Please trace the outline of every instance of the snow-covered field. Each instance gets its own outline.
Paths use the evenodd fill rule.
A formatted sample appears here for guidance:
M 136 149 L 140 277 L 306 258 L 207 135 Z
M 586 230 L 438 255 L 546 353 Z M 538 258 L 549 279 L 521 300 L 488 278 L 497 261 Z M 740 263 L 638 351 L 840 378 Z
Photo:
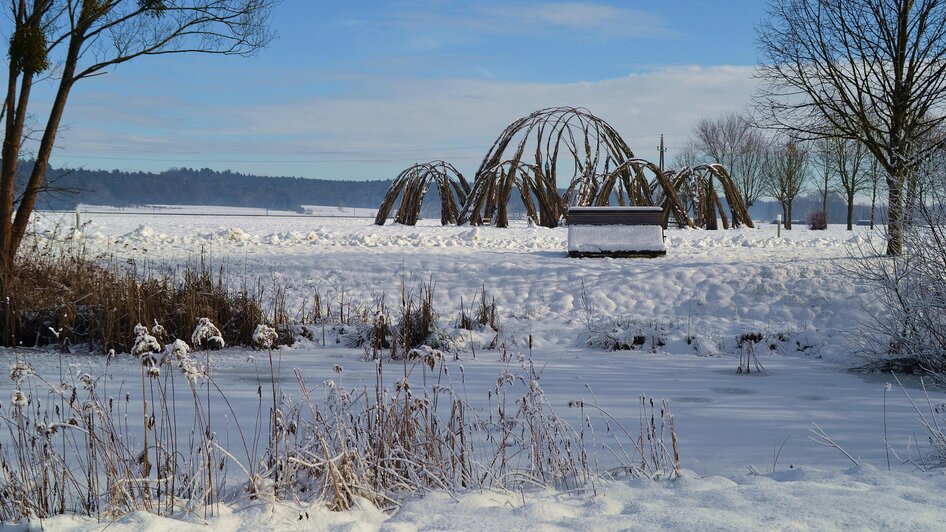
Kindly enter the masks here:
M 212 521 L 214 528 L 485 529 L 880 529 L 938 529 L 946 520 L 946 474 L 922 472 L 906 460 L 917 455 L 916 440 L 925 438 L 913 408 L 896 385 L 885 395 L 886 378 L 847 371 L 861 362 L 855 351 L 860 324 L 876 311 L 873 292 L 844 271 L 871 236 L 869 229 L 812 231 L 800 226 L 776 239 L 774 226 L 727 231 L 669 230 L 666 238 L 667 257 L 655 259 L 567 259 L 565 230 L 518 225 L 509 229 L 444 227 L 429 220 L 416 227 L 374 226 L 369 218 L 303 218 L 252 216 L 170 216 L 148 213 L 146 208 L 131 212 L 83 214 L 75 246 L 158 264 L 176 264 L 203 254 L 241 279 L 272 278 L 288 288 L 290 308 L 310 300 L 316 291 L 331 301 L 341 296 L 369 306 L 382 292 L 398 298 L 402 287 L 432 281 L 435 305 L 447 326 L 483 287 L 497 301 L 500 337 L 513 361 L 500 362 L 500 352 L 474 342 L 476 354 L 461 345 L 459 356 L 468 400 L 483 406 L 503 367 L 518 367 L 519 354 L 530 356 L 542 372 L 540 382 L 550 404 L 571 423 L 581 424 L 569 401 L 594 397 L 604 410 L 636 427 L 640 394 L 670 401 L 679 437 L 683 478 L 667 481 L 601 481 L 592 492 L 577 494 L 534 490 L 517 493 L 464 493 L 456 500 L 441 492 L 410 501 L 390 517 L 370 508 L 339 513 L 309 508 L 307 521 L 292 504 L 262 507 L 234 505 Z M 374 383 L 375 364 L 362 360 L 363 350 L 343 347 L 329 331 L 326 347 L 310 341 L 279 350 L 284 374 L 297 367 L 311 384 L 331 379 L 348 388 Z M 256 351 L 228 349 L 213 355 L 213 371 L 237 414 L 256 411 Z M 759 332 L 766 338 L 755 351 L 767 374 L 737 375 L 739 335 Z M 109 529 L 182 528 L 182 523 L 135 513 L 111 525 Z M 75 214 L 42 213 L 36 220 L 37 230 L 73 229 Z M 638 351 L 605 351 L 589 343 L 639 336 L 646 338 Z M 123 356 L 110 364 L 117 380 L 137 378 L 138 362 Z M 818 444 L 809 437 L 814 423 L 859 462 L 858 468 L 841 451 Z M 104 360 L 74 353 L 66 360 L 93 374 L 102 372 Z M 51 371 L 59 366 L 58 354 L 29 352 L 33 365 Z M 97 525 L 85 519 L 57 518 L 43 524 L 56 530 Z M 903 380 L 911 396 L 922 398 L 916 379 Z M 946 403 L 946 393 L 930 392 L 932 404 Z M 884 430 L 893 453 L 888 471 Z M 601 447 L 600 461 L 610 457 Z M 9 396 L 9 381 L 0 394 Z

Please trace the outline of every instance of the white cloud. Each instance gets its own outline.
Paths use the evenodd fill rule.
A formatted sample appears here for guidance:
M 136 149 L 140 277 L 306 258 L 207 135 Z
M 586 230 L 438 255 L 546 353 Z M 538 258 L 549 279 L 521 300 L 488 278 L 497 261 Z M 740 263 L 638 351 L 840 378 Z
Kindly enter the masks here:
M 720 66 L 665 69 L 608 80 L 573 83 L 531 83 L 488 80 L 379 80 L 362 86 L 356 95 L 312 97 L 278 104 L 240 107 L 189 106 L 177 109 L 176 115 L 188 115 L 187 127 L 163 127 L 149 116 L 162 110 L 140 106 L 140 96 L 126 101 L 116 94 L 109 100 L 95 96 L 74 101 L 76 116 L 123 116 L 122 132 L 134 129 L 133 118 L 137 112 L 147 131 L 132 135 L 113 132 L 114 151 L 106 146 L 111 123 L 77 120 L 65 135 L 60 160 L 69 160 L 69 154 L 100 155 L 134 154 L 170 160 L 180 156 L 182 163 L 165 162 L 151 166 L 199 166 L 200 157 L 216 162 L 207 166 L 259 171 L 269 163 L 268 174 L 291 174 L 312 177 L 391 177 L 412 162 L 440 158 L 454 161 L 463 171 L 472 173 L 490 145 L 508 123 L 539 108 L 551 106 L 584 106 L 616 128 L 640 157 L 654 158 L 659 134 L 666 133 L 671 150 L 680 145 L 699 117 L 744 110 L 754 89 L 753 68 Z M 238 162 L 256 158 L 273 162 L 254 165 Z M 336 161 L 330 166 L 311 161 Z
M 646 37 L 675 37 L 679 33 L 669 28 L 663 18 L 646 10 L 627 8 L 592 2 L 511 2 L 492 4 L 462 3 L 449 5 L 434 1 L 419 1 L 398 6 L 390 11 L 385 11 L 372 18 L 340 21 L 339 25 L 357 28 L 361 31 L 368 31 L 372 28 L 380 28 L 384 31 L 394 29 L 402 34 L 401 45 L 414 52 L 431 52 L 447 48 L 456 48 L 487 40 L 496 35 L 518 36 L 531 38 L 556 36 L 554 38 L 613 39 L 630 39 Z

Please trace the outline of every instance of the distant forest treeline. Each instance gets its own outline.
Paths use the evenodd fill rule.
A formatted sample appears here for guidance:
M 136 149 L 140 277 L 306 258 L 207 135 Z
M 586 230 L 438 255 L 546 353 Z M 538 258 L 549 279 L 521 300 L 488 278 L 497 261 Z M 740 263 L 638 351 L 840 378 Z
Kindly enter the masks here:
M 208 169 L 174 168 L 160 173 L 112 170 L 52 169 L 48 171 L 49 191 L 40 197 L 40 209 L 70 210 L 81 204 L 123 206 L 157 204 L 177 204 L 249 207 L 301 211 L 301 205 L 314 205 L 377 208 L 391 184 L 391 180 L 347 181 L 290 177 L 268 177 Z M 761 200 L 749 210 L 754 219 L 769 221 L 781 212 L 778 202 Z M 795 210 L 796 217 L 803 218 L 809 211 L 820 210 L 820 198 L 813 196 L 797 198 Z M 844 223 L 846 208 L 841 198 L 832 193 L 829 209 L 829 222 Z M 432 188 L 425 201 L 423 216 L 430 218 L 439 218 L 439 195 Z M 514 196 L 510 204 L 510 215 L 515 216 L 525 214 L 519 197 Z M 20 166 L 21 187 L 32 168 L 32 161 L 23 161 Z M 869 207 L 858 205 L 854 219 L 869 218 Z
M 47 173 L 49 191 L 40 198 L 40 209 L 73 209 L 79 204 L 126 206 L 148 204 L 178 204 L 253 207 L 284 210 L 300 210 L 300 205 L 317 205 L 377 208 L 390 185 L 391 181 L 345 181 L 288 177 L 264 177 L 229 171 L 218 171 L 209 169 L 175 168 L 160 173 L 75 169 L 50 169 Z M 19 183 L 22 187 L 32 167 L 32 161 L 23 161 L 19 170 Z

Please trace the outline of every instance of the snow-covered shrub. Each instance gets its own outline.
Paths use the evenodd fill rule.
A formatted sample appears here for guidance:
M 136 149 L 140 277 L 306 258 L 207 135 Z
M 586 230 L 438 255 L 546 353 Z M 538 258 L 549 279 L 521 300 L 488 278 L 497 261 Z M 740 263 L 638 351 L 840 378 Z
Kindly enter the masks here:
M 340 338 L 344 337 L 347 345 L 353 347 L 364 347 L 366 359 L 377 359 L 383 350 L 389 350 L 389 356 L 394 359 L 401 359 L 409 354 L 412 349 L 425 345 L 441 349 L 450 349 L 454 345 L 453 336 L 438 323 L 438 317 L 433 305 L 432 285 L 423 283 L 417 292 L 411 291 L 402 294 L 402 305 L 399 318 L 392 317 L 385 307 L 383 296 L 376 302 L 373 317 L 369 318 L 367 312 L 357 322 L 349 319 Z
M 654 351 L 666 344 L 666 337 L 656 323 L 646 331 L 643 321 L 627 316 L 616 317 L 604 316 L 594 316 L 585 320 L 586 331 L 582 336 L 586 344 L 590 347 L 607 351 L 620 351 L 650 349 Z
M 930 187 L 927 196 L 915 201 L 906 218 L 910 222 L 903 227 L 903 254 L 895 256 L 885 256 L 878 242 L 863 245 L 850 273 L 856 281 L 869 283 L 875 290 L 878 303 L 869 322 L 862 324 L 865 334 L 857 335 L 856 340 L 869 358 L 868 368 L 887 371 L 946 374 L 946 266 L 946 193 Z
M 433 287 L 429 284 L 422 284 L 416 297 L 412 292 L 402 299 L 404 301 L 399 322 L 393 329 L 394 337 L 392 344 L 391 357 L 397 359 L 407 355 L 409 350 L 424 345 L 428 338 L 433 334 L 436 327 L 437 315 L 433 305 Z
M 204 349 L 216 350 L 221 349 L 226 345 L 219 329 L 213 324 L 209 318 L 204 317 L 199 319 L 198 323 L 193 332 L 191 338 L 193 346 Z
M 276 344 L 278 339 L 278 335 L 275 329 L 265 324 L 261 324 L 256 327 L 253 336 L 254 344 L 258 349 L 265 350 L 272 349 Z

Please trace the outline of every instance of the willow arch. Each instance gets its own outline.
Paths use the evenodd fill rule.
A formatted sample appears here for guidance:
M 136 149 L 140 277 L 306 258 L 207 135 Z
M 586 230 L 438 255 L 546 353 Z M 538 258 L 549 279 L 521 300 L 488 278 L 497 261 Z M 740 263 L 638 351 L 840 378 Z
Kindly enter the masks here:
M 653 205 L 649 183 L 644 172 L 644 166 L 613 127 L 584 108 L 554 107 L 538 110 L 509 124 L 495 141 L 478 169 L 467 201 L 460 212 L 459 223 L 482 224 L 488 222 L 500 227 L 508 227 L 508 202 L 514 191 L 518 193 L 530 218 L 537 224 L 548 227 L 556 227 L 569 205 L 608 205 L 613 192 L 619 205 Z M 563 164 L 572 172 L 564 192 L 559 193 L 558 182 Z
M 718 213 L 724 229 L 742 226 L 755 227 L 736 183 L 722 165 L 714 163 L 682 168 L 678 171 L 667 172 L 674 176 L 669 179 L 670 185 L 686 208 L 684 198 L 689 199 L 688 215 L 692 212 L 689 226 L 710 229 L 717 229 L 716 213 Z M 726 199 L 730 215 L 727 217 L 716 183 L 721 187 L 722 196 Z
M 462 174 L 451 164 L 441 160 L 414 164 L 400 173 L 389 188 L 377 213 L 375 223 L 383 226 L 400 196 L 400 203 L 396 212 L 395 222 L 406 225 L 416 225 L 420 215 L 423 202 L 432 184 L 436 186 L 441 200 L 441 224 L 457 224 L 460 207 L 465 203 L 471 188 Z
M 701 165 L 676 171 L 663 170 L 652 162 L 637 157 L 613 127 L 584 108 L 553 107 L 536 111 L 509 124 L 495 141 L 481 163 L 471 186 L 453 166 L 443 161 L 417 164 L 402 172 L 392 184 L 378 212 L 376 224 L 383 225 L 399 195 L 403 194 L 396 218 L 399 223 L 413 225 L 418 221 L 423 200 L 431 183 L 436 183 L 442 199 L 442 223 L 509 226 L 508 205 L 513 194 L 518 193 L 529 218 L 536 224 L 547 227 L 556 227 L 570 206 L 608 206 L 613 201 L 622 206 L 661 206 L 664 211 L 663 223 L 666 228 L 672 216 L 679 227 L 717 229 L 717 211 L 725 228 L 742 225 L 753 226 L 743 199 L 728 172 L 719 164 Z M 571 174 L 564 189 L 558 187 L 560 172 Z M 717 182 L 730 209 L 730 217 L 726 216 Z

